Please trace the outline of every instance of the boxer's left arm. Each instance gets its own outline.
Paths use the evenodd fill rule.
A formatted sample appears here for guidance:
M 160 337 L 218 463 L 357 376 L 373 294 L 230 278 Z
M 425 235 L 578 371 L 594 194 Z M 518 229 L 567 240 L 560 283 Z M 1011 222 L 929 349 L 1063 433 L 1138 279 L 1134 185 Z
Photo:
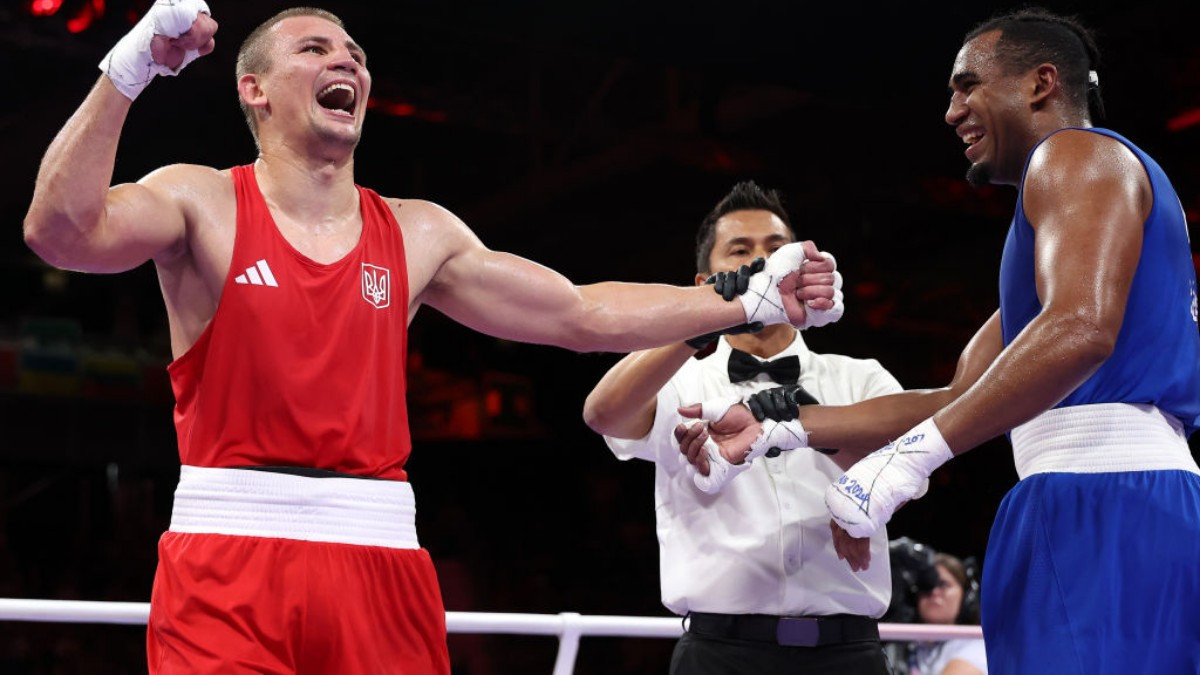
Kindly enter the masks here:
M 517 256 L 488 249 L 455 216 L 430 204 L 437 212 L 440 247 L 445 252 L 419 299 L 465 325 L 488 334 L 519 341 L 560 346 L 577 351 L 629 351 L 668 344 L 756 319 L 745 302 L 727 302 L 709 288 L 610 282 L 577 286 L 555 271 Z M 805 323 L 808 309 L 828 310 L 834 307 L 834 263 L 821 255 L 810 241 L 802 246 L 808 260 L 803 271 L 779 276 L 778 297 L 783 307 L 776 305 L 775 322 Z
M 1034 231 L 1034 279 L 1041 310 L 1005 348 L 978 382 L 934 417 L 950 446 L 960 453 L 1023 423 L 1057 404 L 1093 374 L 1113 351 L 1124 319 L 1126 302 L 1141 255 L 1143 227 L 1154 199 L 1145 169 L 1134 153 L 1116 140 L 1090 132 L 1065 130 L 1052 136 L 1032 154 L 1023 189 L 1023 206 Z
M 1142 228 L 1153 201 L 1147 173 L 1134 153 L 1116 140 L 1084 131 L 1062 131 L 1040 145 L 1031 157 L 1023 188 L 1023 208 L 1035 232 L 1034 257 L 1035 285 L 1042 309 L 996 357 L 992 364 L 968 390 L 890 445 L 859 462 L 828 489 L 825 501 L 836 521 L 854 537 L 868 536 L 889 520 L 896 507 L 914 495 L 918 484 L 943 462 L 1029 420 L 1060 402 L 1101 366 L 1114 349 L 1123 320 L 1127 298 L 1141 254 Z

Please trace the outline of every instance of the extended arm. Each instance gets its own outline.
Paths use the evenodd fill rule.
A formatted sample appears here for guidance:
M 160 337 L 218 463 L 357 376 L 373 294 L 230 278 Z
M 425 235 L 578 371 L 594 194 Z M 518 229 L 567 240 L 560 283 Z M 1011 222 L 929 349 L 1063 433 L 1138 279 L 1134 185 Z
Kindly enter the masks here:
M 742 324 L 717 333 L 710 333 L 690 339 L 685 342 L 628 355 L 610 369 L 586 398 L 583 413 L 585 423 L 596 432 L 613 438 L 640 439 L 650 432 L 655 421 L 658 392 L 687 360 L 719 338 L 721 333 L 738 334 L 762 330 L 762 324 Z M 739 269 L 715 273 L 708 277 L 707 281 L 726 302 L 746 293 L 750 276 L 765 269 L 765 258 L 757 258 L 749 265 L 742 265 Z
M 948 387 L 909 391 L 870 399 L 847 406 L 803 406 L 799 408 L 799 419 L 808 433 L 809 442 L 814 447 L 835 448 L 855 460 L 881 447 L 963 395 L 983 374 L 1003 349 L 999 312 L 997 310 L 976 333 L 959 357 L 954 377 Z
M 754 305 L 752 310 L 764 313 L 752 315 L 745 299 L 755 293 L 754 286 L 736 302 L 726 302 L 709 288 L 608 282 L 578 287 L 552 270 L 519 257 L 487 249 L 457 220 L 442 210 L 441 240 L 449 252 L 422 294 L 422 300 L 465 325 L 495 336 L 526 342 L 557 345 L 578 351 L 629 351 L 667 344 L 755 320 L 803 324 L 807 317 L 806 301 L 814 310 L 833 307 L 834 288 L 833 262 L 822 257 L 810 242 L 804 242 L 806 279 L 820 277 L 823 284 L 802 284 L 797 264 L 777 263 L 785 258 L 781 253 L 799 251 L 785 247 L 771 257 L 762 278 L 773 278 L 774 299 Z M 772 265 L 785 267 L 790 274 L 783 274 Z

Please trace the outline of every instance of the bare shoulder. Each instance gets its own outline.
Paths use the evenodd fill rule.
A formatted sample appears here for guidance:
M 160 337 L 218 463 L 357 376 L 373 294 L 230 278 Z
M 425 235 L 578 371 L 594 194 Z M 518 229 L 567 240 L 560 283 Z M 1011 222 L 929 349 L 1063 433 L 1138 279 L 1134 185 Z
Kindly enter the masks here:
M 1054 134 L 1039 146 L 1031 158 L 1023 187 L 1023 200 L 1027 215 L 1046 209 L 1071 209 L 1075 205 L 1086 205 L 1092 208 L 1107 207 L 1120 203 L 1134 212 L 1147 213 L 1152 200 L 1149 176 L 1139 158 L 1128 146 L 1109 136 L 1082 130 L 1065 130 Z
M 1038 147 L 1033 154 L 1026 177 L 1026 185 L 1035 184 L 1050 186 L 1068 186 L 1073 183 L 1145 178 L 1146 174 L 1141 162 L 1129 147 L 1112 137 L 1080 129 L 1067 129 L 1053 134 Z
M 460 257 L 464 253 L 484 249 L 483 244 L 460 218 L 444 207 L 427 200 L 383 197 L 400 227 L 405 244 L 406 258 L 410 280 L 410 289 L 414 303 L 420 301 L 426 288 L 438 284 L 438 280 L 445 277 L 448 262 Z
M 207 166 L 181 163 L 163 166 L 151 172 L 138 181 L 142 184 L 167 189 L 191 189 L 224 185 L 232 188 L 231 169 L 222 170 Z
M 479 244 L 479 240 L 464 222 L 448 209 L 427 200 L 398 198 L 384 198 L 401 229 L 406 241 L 417 243 L 426 248 L 435 250 L 442 247 L 457 248 Z
M 229 169 L 222 170 L 206 166 L 190 164 L 173 164 L 156 169 L 139 180 L 138 184 L 151 190 L 161 197 L 173 201 L 185 209 L 215 206 L 225 201 L 232 202 L 235 196 L 231 173 Z
M 231 253 L 236 227 L 237 200 L 231 170 L 191 164 L 172 164 L 157 169 L 138 180 L 138 185 L 149 189 L 158 199 L 171 203 L 183 216 L 186 235 L 174 246 L 155 256 L 155 261 L 164 269 L 177 262 L 192 264 L 191 257 L 182 254 L 189 252 L 202 259 L 226 260 Z

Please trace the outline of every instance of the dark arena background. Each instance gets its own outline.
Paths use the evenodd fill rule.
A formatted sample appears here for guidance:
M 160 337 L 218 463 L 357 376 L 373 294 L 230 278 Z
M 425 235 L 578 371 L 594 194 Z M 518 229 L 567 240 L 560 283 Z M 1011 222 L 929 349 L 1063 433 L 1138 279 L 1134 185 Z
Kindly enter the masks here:
M 1015 192 L 966 186 L 963 144 L 943 121 L 951 62 L 967 29 L 1014 3 L 594 2 L 326 2 L 368 53 L 374 91 L 356 166 L 358 182 L 389 196 L 429 198 L 461 216 L 487 245 L 545 263 L 580 284 L 608 280 L 691 284 L 695 228 L 734 182 L 748 177 L 784 193 L 799 234 L 837 255 L 846 283 L 846 318 L 804 335 L 813 351 L 877 358 L 909 389 L 945 385 L 969 336 L 996 308 L 998 262 Z M 178 468 L 166 366 L 170 359 L 166 320 L 153 267 L 113 276 L 65 273 L 44 265 L 23 245 L 21 228 L 41 154 L 96 80 L 98 60 L 145 10 L 149 0 L 13 0 L 0 7 L 2 174 L 0 268 L 0 597 L 143 601 L 149 599 L 157 538 L 167 527 Z M 618 355 L 574 353 L 482 337 L 427 308 L 412 323 L 409 360 L 410 407 L 415 449 L 408 468 L 417 496 L 420 539 L 435 557 L 448 610 L 665 616 L 659 597 L 651 464 L 618 462 L 581 420 L 582 400 Z M 1110 125 L 1154 155 L 1172 177 L 1194 229 L 1200 221 L 1200 53 L 1196 3 L 1046 2 L 1051 9 L 1076 13 L 1097 31 L 1104 58 L 1099 73 Z M 136 102 L 122 137 L 114 181 L 133 181 L 160 165 L 183 162 L 225 167 L 252 161 L 256 152 L 235 100 L 234 55 L 243 37 L 284 3 L 209 1 L 220 27 L 215 53 L 189 66 L 178 78 L 159 78 Z M 929 496 L 902 509 L 888 529 L 960 556 L 982 556 L 996 505 L 1016 480 L 1007 440 L 998 438 L 936 472 Z M 144 673 L 144 627 L 0 622 L 0 673 Z M 549 673 L 557 646 L 552 638 L 452 634 L 450 648 L 457 675 Z M 584 638 L 575 673 L 665 673 L 671 640 Z

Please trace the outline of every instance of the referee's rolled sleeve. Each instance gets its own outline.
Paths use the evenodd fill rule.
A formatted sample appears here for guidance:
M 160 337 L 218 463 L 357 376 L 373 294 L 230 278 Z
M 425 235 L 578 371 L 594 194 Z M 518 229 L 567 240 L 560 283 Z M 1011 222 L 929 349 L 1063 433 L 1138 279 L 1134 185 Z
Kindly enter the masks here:
M 676 410 L 681 406 L 679 392 L 673 380 L 657 392 L 655 418 L 651 430 L 640 439 L 624 439 L 604 436 L 604 440 L 617 458 L 621 460 L 638 459 L 659 463 L 667 459 L 663 466 L 670 467 L 677 465 L 680 454 L 678 445 L 674 438 L 673 429 L 683 419 Z

